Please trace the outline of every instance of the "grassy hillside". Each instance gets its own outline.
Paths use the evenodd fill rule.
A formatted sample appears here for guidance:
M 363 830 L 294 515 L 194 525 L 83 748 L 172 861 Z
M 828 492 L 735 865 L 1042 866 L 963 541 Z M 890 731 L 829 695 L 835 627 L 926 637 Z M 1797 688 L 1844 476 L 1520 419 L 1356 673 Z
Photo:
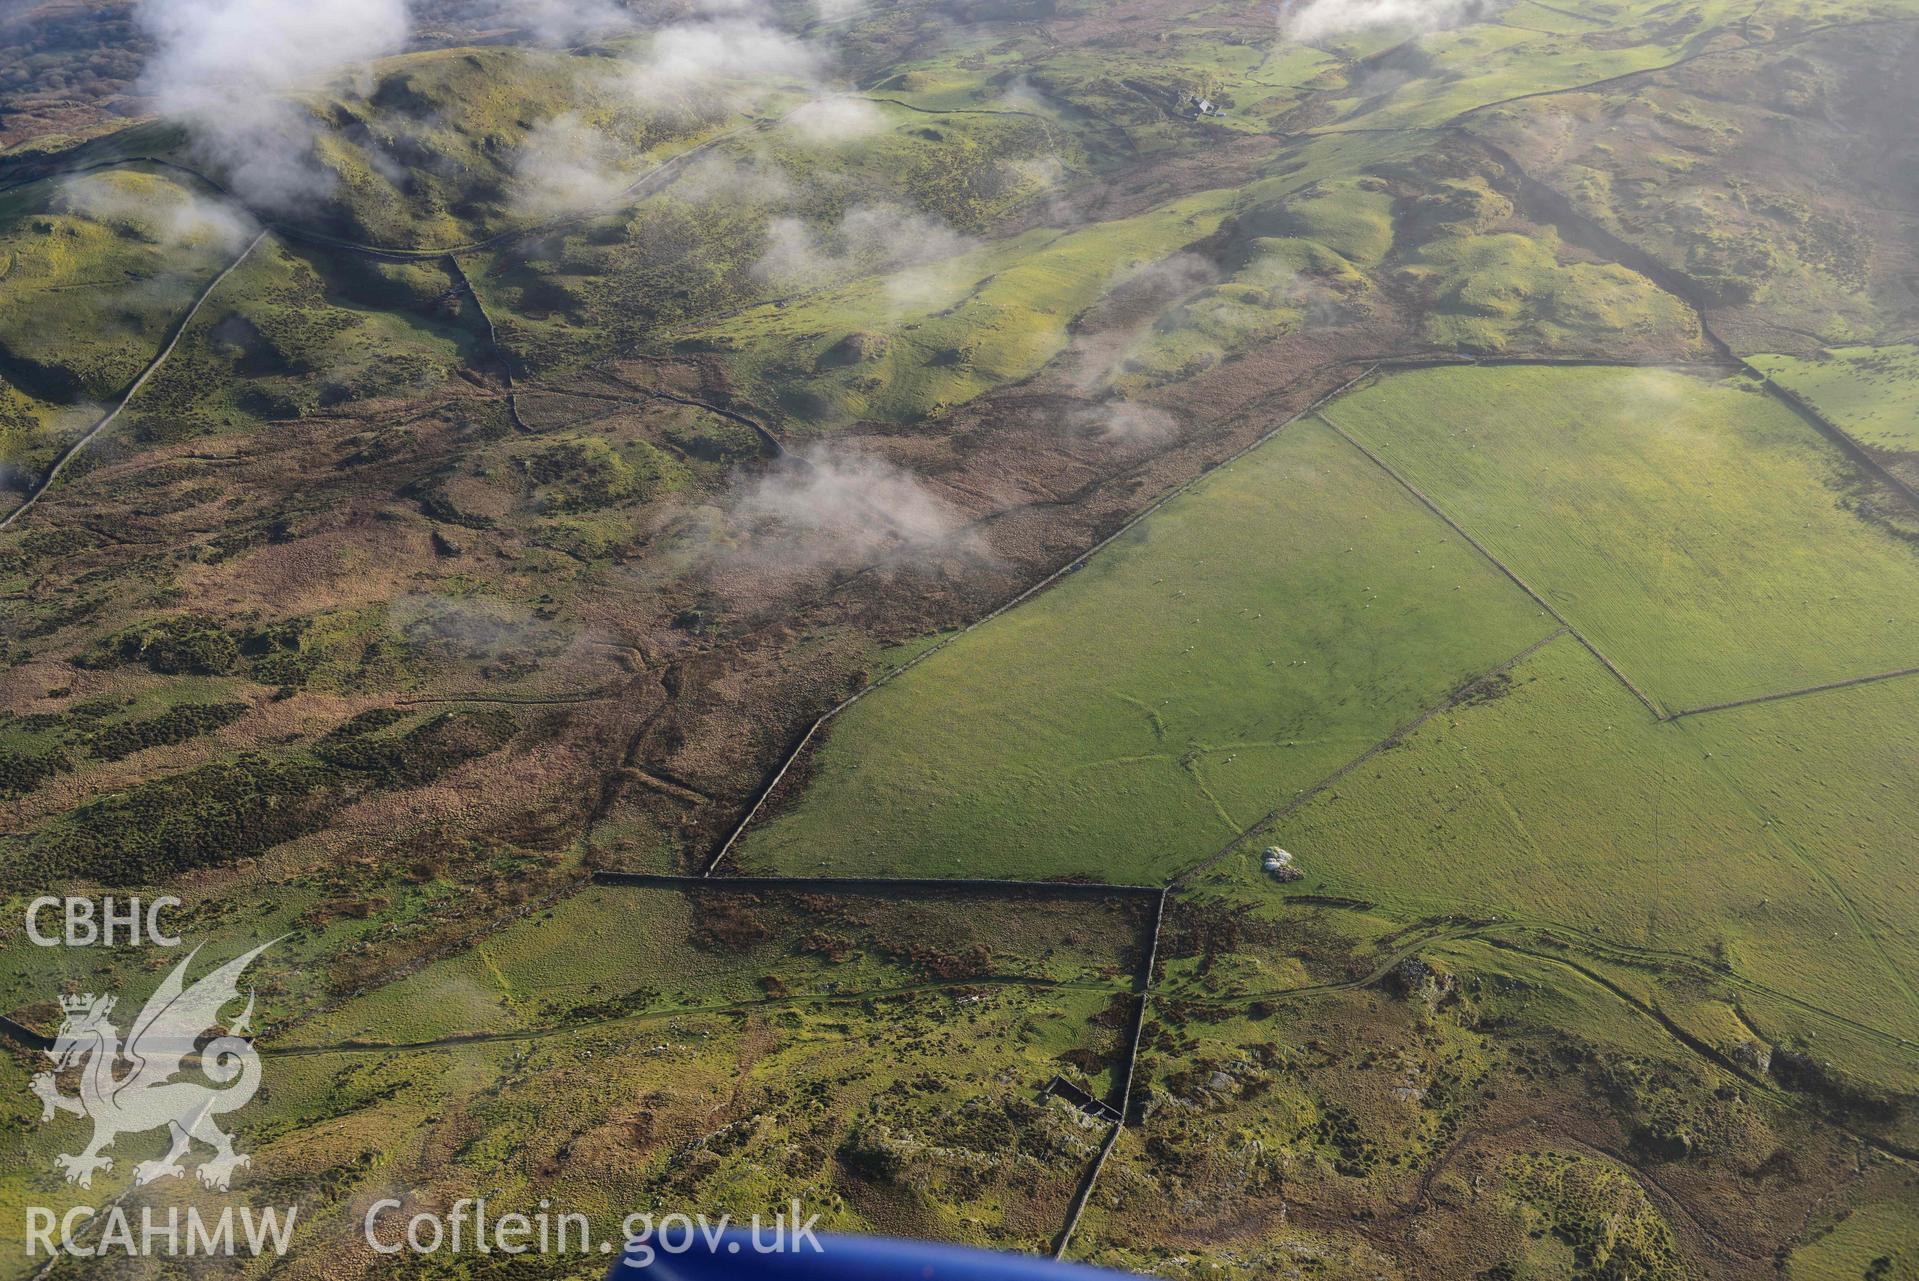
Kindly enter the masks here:
M 643 101 L 622 84 L 626 63 L 600 54 L 517 48 L 485 48 L 419 53 L 385 61 L 372 86 L 308 104 L 320 127 L 314 157 L 337 184 L 317 212 L 321 228 L 350 240 L 413 250 L 456 246 L 551 217 L 575 213 L 613 196 L 660 160 L 724 126 L 730 113 L 722 102 L 660 92 Z
M 0 279 L 5 305 L 0 337 L 8 379 L 22 389 L 50 400 L 104 399 L 125 388 L 157 350 L 167 325 L 243 244 L 244 218 L 211 204 L 173 179 L 141 171 L 118 171 L 39 185 L 6 197 Z
M 843 426 L 860 419 L 900 422 L 938 416 L 995 387 L 1019 381 L 1036 372 L 1067 346 L 1072 320 L 1120 279 L 1212 234 L 1225 212 L 1226 193 L 1202 193 L 1132 218 L 1070 231 L 1045 230 L 816 294 L 799 303 L 761 308 L 699 331 L 695 341 L 726 352 L 728 368 L 754 394 L 816 427 Z M 881 341 L 863 346 L 874 354 L 844 360 L 836 353 L 854 335 L 876 331 Z
M 1919 453 L 1919 349 L 1908 343 L 1883 347 L 1842 348 L 1818 353 L 1815 357 L 1755 356 L 1752 363 L 1778 382 L 1806 398 L 1864 444 L 1891 453 Z
M 56 451 L 103 412 L 102 406 L 121 395 L 163 346 L 171 327 L 203 289 L 242 249 L 253 234 L 246 216 L 169 176 L 137 169 L 125 169 L 35 184 L 0 196 L 0 460 L 28 476 L 44 468 Z
M 487 359 L 476 318 L 441 263 L 389 264 L 326 253 L 274 239 L 262 244 L 197 315 L 167 365 L 129 404 L 125 430 L 139 443 L 167 442 L 282 419 L 293 419 L 361 400 L 420 393 Z
M 762 304 L 832 289 L 854 278 L 899 273 L 910 296 L 915 272 L 932 261 L 979 248 L 973 237 L 992 230 L 1026 206 L 1042 202 L 1084 158 L 1071 139 L 1039 112 L 996 110 L 913 111 L 883 97 L 844 94 L 761 119 L 756 128 L 725 138 L 667 171 L 630 206 L 488 256 L 473 276 L 523 364 L 532 369 L 560 368 L 636 347 L 657 352 L 704 345 L 689 323 L 715 315 L 750 314 Z

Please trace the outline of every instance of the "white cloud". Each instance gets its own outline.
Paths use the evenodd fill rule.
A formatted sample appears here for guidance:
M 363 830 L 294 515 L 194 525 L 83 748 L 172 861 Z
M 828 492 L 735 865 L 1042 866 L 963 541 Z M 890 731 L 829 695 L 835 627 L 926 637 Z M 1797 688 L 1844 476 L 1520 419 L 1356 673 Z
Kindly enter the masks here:
M 836 145 L 872 135 L 885 128 L 885 116 L 875 105 L 864 99 L 853 97 L 828 97 L 804 104 L 787 115 L 785 123 L 800 141 L 814 145 Z
M 514 207 L 519 213 L 541 218 L 587 210 L 613 199 L 630 181 L 617 162 L 611 141 L 571 112 L 541 122 L 529 131 L 515 159 Z
M 1090 396 L 1106 394 L 1124 367 L 1129 352 L 1154 321 L 1162 317 L 1181 302 L 1219 279 L 1218 269 L 1210 260 L 1191 252 L 1182 251 L 1137 268 L 1120 278 L 1109 292 L 1110 299 L 1124 300 L 1125 308 L 1146 318 L 1133 324 L 1078 333 L 1061 360 L 1062 373 L 1078 395 Z M 1130 425 L 1118 434 L 1137 435 Z
M 131 187 L 117 174 L 106 173 L 66 178 L 58 189 L 58 208 L 101 222 L 117 226 L 166 246 L 195 246 L 204 244 L 223 254 L 235 252 L 253 236 L 258 228 L 251 218 L 231 205 L 181 190 L 178 198 L 156 203 L 148 192 Z
M 735 518 L 757 535 L 761 548 L 776 548 L 780 562 L 797 566 L 869 563 L 884 556 L 897 560 L 925 559 L 940 553 L 975 549 L 974 537 L 964 531 L 961 516 L 926 490 L 916 477 L 886 460 L 823 446 L 805 457 L 783 461 L 739 492 L 732 508 Z
M 285 100 L 285 95 L 320 84 L 341 69 L 399 51 L 410 33 L 405 0 L 141 0 L 135 15 L 157 46 L 141 82 L 161 113 L 185 120 L 200 147 L 219 165 L 238 194 L 250 204 L 271 209 L 286 209 L 329 189 L 331 178 L 310 159 L 315 124 L 305 112 Z
M 1485 0 L 1294 0 L 1282 8 L 1281 25 L 1288 35 L 1297 40 L 1308 41 L 1374 28 L 1404 26 L 1424 31 L 1441 29 L 1476 18 Z
M 755 276 L 779 286 L 813 284 L 879 271 L 896 272 L 918 267 L 901 278 L 898 286 L 912 295 L 895 300 L 905 306 L 939 283 L 922 278 L 929 272 L 943 280 L 944 265 L 973 248 L 973 242 L 941 221 L 896 205 L 874 205 L 849 208 L 836 227 L 819 235 L 797 218 L 778 218 L 769 223 L 767 248 L 754 267 Z
M 1113 398 L 1095 406 L 1088 406 L 1074 412 L 1070 419 L 1072 426 L 1115 443 L 1136 444 L 1152 443 L 1170 437 L 1177 432 L 1178 424 L 1171 414 L 1156 407 L 1117 398 Z
M 776 163 L 756 154 L 737 160 L 710 153 L 693 161 L 670 188 L 672 197 L 695 205 L 721 201 L 736 203 L 775 204 L 785 201 L 793 194 L 793 185 L 786 171 Z
M 805 42 L 753 18 L 725 17 L 666 27 L 656 35 L 646 57 L 632 78 L 635 90 L 644 97 L 660 92 L 681 93 L 728 81 L 749 83 L 762 88 L 768 81 L 791 80 L 812 83 L 818 76 L 824 63 L 821 54 Z

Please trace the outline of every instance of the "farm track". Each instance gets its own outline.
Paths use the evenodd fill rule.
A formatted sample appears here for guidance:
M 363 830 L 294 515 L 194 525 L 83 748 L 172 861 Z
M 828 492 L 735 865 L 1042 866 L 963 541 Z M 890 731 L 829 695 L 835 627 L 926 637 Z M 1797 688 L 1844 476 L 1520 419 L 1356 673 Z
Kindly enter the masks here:
M 1055 131 L 1054 122 L 1042 113 L 1014 108 L 932 108 L 913 104 L 897 98 L 879 95 L 869 91 L 856 95 L 849 95 L 866 101 L 881 102 L 921 114 L 938 116 L 953 115 L 979 115 L 1025 117 L 1036 121 L 1046 133 L 1050 145 L 1059 150 L 1059 138 Z
M 632 396 L 619 396 L 608 393 L 535 385 L 525 390 L 543 395 L 596 401 L 614 407 L 601 417 L 611 416 L 623 410 L 638 409 L 653 400 L 662 400 L 703 410 L 747 427 L 753 431 L 771 456 L 781 458 L 795 458 L 786 448 L 782 438 L 765 424 L 744 413 L 701 399 L 637 384 L 594 366 L 587 366 L 589 370 L 600 373 L 631 389 Z M 575 427 L 600 418 L 594 417 L 567 422 L 563 427 Z M 524 429 L 536 435 L 561 427 L 529 427 Z
M 1452 940 L 1471 940 L 1571 970 L 1651 1022 L 1687 1050 L 1738 1077 L 1776 1103 L 1804 1112 L 1830 1124 L 1835 1122 L 1798 1097 L 1743 1067 L 1713 1046 L 1690 1033 L 1653 1004 L 1645 1002 L 1609 978 L 1555 950 L 1532 946 L 1501 936 L 1507 929 L 1528 934 L 1537 932 L 1534 927 L 1493 924 L 1455 927 L 1433 931 L 1399 947 L 1360 977 L 1274 990 L 1234 994 L 1230 1003 L 1281 1002 L 1368 988 L 1380 982 L 1402 961 L 1436 944 Z M 1851 1137 L 1903 1162 L 1919 1165 L 1919 1150 L 1842 1126 Z M 1908 1042 L 1880 1033 L 1885 1039 L 1909 1046 Z
M 1670 1219 L 1675 1211 L 1709 1249 L 1734 1266 L 1747 1269 L 1775 1269 L 1775 1260 L 1770 1256 L 1755 1252 L 1729 1241 L 1660 1180 L 1648 1165 L 1634 1164 L 1624 1151 L 1594 1144 L 1566 1134 L 1559 1138 L 1559 1142 L 1608 1160 L 1629 1173 L 1663 1216 Z
M 1659 1026 L 1667 1035 L 1690 1051 L 1741 1080 L 1776 1103 L 1808 1115 L 1825 1124 L 1832 1125 L 1859 1142 L 1908 1165 L 1919 1165 L 1919 1150 L 1844 1125 L 1792 1093 L 1751 1072 L 1712 1045 L 1686 1030 L 1657 1006 L 1644 1002 L 1605 976 L 1577 962 L 1551 952 L 1536 951 L 1488 937 L 1486 944 L 1566 968 L 1611 994 L 1614 998 Z
M 1810 1103 L 1740 1065 L 1604 975 L 1560 953 L 1499 936 L 1507 928 L 1532 932 L 1535 927 L 1493 923 L 1441 927 L 1413 935 L 1357 977 L 1264 992 L 1235 994 L 1229 1003 L 1300 1000 L 1378 985 L 1401 962 L 1440 942 L 1469 939 L 1567 969 L 1648 1020 L 1687 1051 L 1734 1075 L 1772 1101 L 1842 1130 L 1861 1144 L 1902 1163 L 1919 1163 L 1919 1150 L 1841 1124 Z M 335 1046 L 263 1047 L 263 1055 L 287 1057 L 427 1051 L 481 1044 L 515 1044 L 609 1027 L 774 1008 L 834 1006 L 972 986 L 1022 987 L 1035 990 L 1122 991 L 1111 984 L 1016 975 L 988 975 L 845 992 L 817 993 L 645 1011 L 508 1032 L 467 1034 L 416 1042 L 345 1043 Z M 1155 894 L 1155 913 L 1151 941 L 1132 985 L 1138 999 L 1128 1038 L 1119 1094 L 1122 1107 L 1130 1100 L 1155 972 L 1166 901 L 1178 890 L 1037 882 L 929 882 L 909 883 L 933 891 L 1013 889 L 1030 892 Z M 727 878 L 605 873 L 595 877 L 599 883 L 672 886 L 688 889 L 857 889 L 880 894 L 897 892 L 902 885 L 882 877 L 836 883 L 834 878 Z M 1053 1249 L 1053 1258 L 1064 1257 L 1098 1179 L 1128 1122 L 1124 1119 L 1112 1126 L 1079 1185 Z M 1664 1198 L 1725 1252 L 1738 1253 L 1714 1237 L 1680 1198 L 1660 1188 Z M 0 1032 L 31 1045 L 44 1038 L 18 1025 L 0 1024 Z M 1616 1153 L 1603 1153 L 1640 1176 L 1643 1172 Z
M 601 687 L 596 689 L 565 694 L 545 695 L 522 695 L 473 692 L 438 695 L 403 696 L 394 700 L 395 706 L 412 706 L 449 703 L 485 703 L 515 706 L 534 706 L 567 705 L 603 701 L 616 697 L 620 691 L 618 687 Z
M 1335 906 L 1356 910 L 1381 910 L 1390 916 L 1426 920 L 1436 912 L 1466 912 L 1486 914 L 1477 932 L 1511 931 L 1524 933 L 1543 946 L 1568 946 L 1605 962 L 1661 975 L 1724 984 L 1790 1007 L 1895 1052 L 1909 1054 L 1919 1049 L 1919 1042 L 1744 976 L 1691 953 L 1616 942 L 1575 924 L 1514 914 L 1494 904 L 1461 901 L 1411 900 L 1384 895 L 1333 898 L 1322 894 L 1289 896 L 1303 905 Z M 1329 888 L 1339 888 L 1338 881 L 1322 878 Z
M 656 389 L 646 392 L 649 397 L 697 408 L 746 426 L 754 431 L 773 456 L 784 458 L 795 457 L 787 451 L 781 438 L 765 425 L 750 417 L 733 410 L 702 400 Z

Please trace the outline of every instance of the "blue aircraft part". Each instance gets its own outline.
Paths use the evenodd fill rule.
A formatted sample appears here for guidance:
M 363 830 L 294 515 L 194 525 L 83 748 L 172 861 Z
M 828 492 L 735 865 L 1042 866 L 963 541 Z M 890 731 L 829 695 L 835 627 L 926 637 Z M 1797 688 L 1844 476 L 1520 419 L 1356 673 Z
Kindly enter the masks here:
M 709 1240 L 696 1232 L 690 1242 L 670 1233 L 665 1243 L 657 1233 L 632 1241 L 611 1269 L 607 1281 L 1117 1281 L 1127 1275 L 1077 1264 L 970 1248 L 891 1239 L 819 1234 L 772 1249 L 770 1240 L 756 1246 L 752 1233 L 734 1228 Z

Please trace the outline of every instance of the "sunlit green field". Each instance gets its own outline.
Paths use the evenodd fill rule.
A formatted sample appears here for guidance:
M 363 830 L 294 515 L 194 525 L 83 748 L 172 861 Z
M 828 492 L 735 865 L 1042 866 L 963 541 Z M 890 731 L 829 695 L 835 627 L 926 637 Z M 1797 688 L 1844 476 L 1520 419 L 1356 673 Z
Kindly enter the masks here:
M 749 832 L 738 853 L 743 866 L 803 872 L 1042 878 L 1067 873 L 1113 880 L 1159 880 L 1204 856 L 1470 679 L 1506 661 L 1556 625 L 1438 521 L 1323 425 L 1304 420 L 1167 506 L 1035 601 L 974 631 L 852 706 L 829 726 L 811 789 L 794 809 Z
M 1821 353 L 1814 359 L 1769 354 L 1753 357 L 1750 362 L 1781 385 L 1798 394 L 1862 444 L 1881 453 L 1888 468 L 1910 484 L 1919 483 L 1919 345 L 1895 344 L 1883 347 L 1844 348 Z
M 1514 670 L 1506 693 L 1432 720 L 1276 825 L 1269 833 L 1329 887 L 1414 912 L 1463 911 L 1554 923 L 1619 942 L 1715 959 L 1741 974 L 1898 1035 L 1919 1037 L 1919 1001 L 1909 977 L 1919 953 L 1919 933 L 1904 906 L 1919 889 L 1904 854 L 1919 834 L 1902 788 L 1919 762 L 1919 750 L 1901 730 L 1919 709 L 1919 681 L 1893 682 L 1663 724 L 1657 723 L 1577 644 L 1563 637 Z M 1257 882 L 1255 850 L 1237 853 L 1222 874 Z
M 1429 370 L 1388 378 L 1329 407 L 1328 417 L 1362 441 L 1543 595 L 1641 687 L 1672 711 L 1919 665 L 1919 550 L 1848 509 L 1858 479 L 1843 456 L 1786 407 L 1742 381 L 1709 382 L 1667 371 L 1516 369 Z
M 803 872 L 1161 879 L 1254 832 L 1207 875 L 1259 896 L 1279 892 L 1257 865 L 1268 841 L 1296 852 L 1312 887 L 1416 916 L 1456 913 L 1574 931 L 1596 943 L 1670 954 L 1748 981 L 1747 1012 L 1782 1036 L 1821 1026 L 1873 1040 L 1870 1056 L 1919 1033 L 1919 932 L 1903 907 L 1919 890 L 1901 853 L 1918 839 L 1904 787 L 1919 765 L 1907 727 L 1919 710 L 1919 680 L 1902 678 L 1671 720 L 1658 719 L 1572 635 L 1562 635 L 1486 683 L 1461 687 L 1553 633 L 1558 624 L 1328 422 L 1348 430 L 1498 555 L 1670 710 L 1900 667 L 1911 632 L 1898 621 L 1919 566 L 1911 548 L 1847 509 L 1841 458 L 1799 418 L 1746 385 L 1662 371 L 1487 368 L 1396 374 L 1336 401 L 1176 500 L 1041 597 L 958 639 L 828 721 L 800 794 L 751 826 L 734 853 L 743 868 Z M 1721 1011 L 1673 1005 L 1708 1030 Z M 1456 696 L 1401 737 L 1397 727 Z

